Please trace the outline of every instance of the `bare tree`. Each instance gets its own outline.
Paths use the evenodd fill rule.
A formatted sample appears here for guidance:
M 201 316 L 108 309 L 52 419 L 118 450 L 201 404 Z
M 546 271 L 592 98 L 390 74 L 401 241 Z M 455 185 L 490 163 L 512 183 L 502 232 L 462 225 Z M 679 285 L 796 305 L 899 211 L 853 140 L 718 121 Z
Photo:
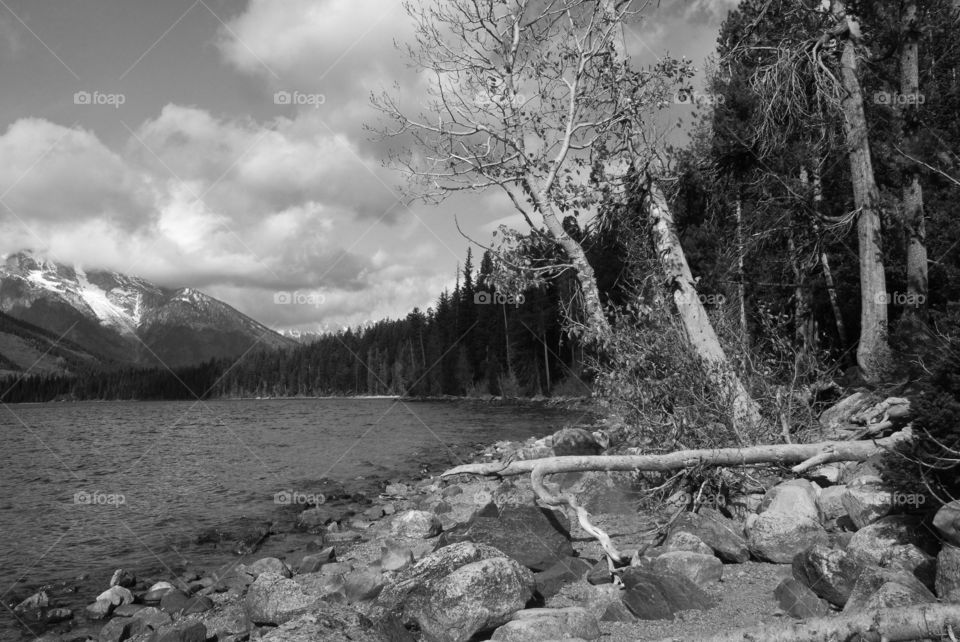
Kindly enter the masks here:
M 426 0 L 404 5 L 416 24 L 416 42 L 407 47 L 407 54 L 429 86 L 427 101 L 418 115 L 409 114 L 399 98 L 386 93 L 373 96 L 373 103 L 391 123 L 380 132 L 390 137 L 404 137 L 405 148 L 391 154 L 391 163 L 409 176 L 412 193 L 424 199 L 441 199 L 454 192 L 502 189 L 534 234 L 543 234 L 562 248 L 570 263 L 540 268 L 540 274 L 576 270 L 588 336 L 601 336 L 609 330 L 593 270 L 582 245 L 566 228 L 563 217 L 588 213 L 597 205 L 606 169 L 623 163 L 628 152 L 625 134 L 642 113 L 665 104 L 675 81 L 686 74 L 687 66 L 668 59 L 649 71 L 635 72 L 617 60 L 612 52 L 621 22 L 639 14 L 637 3 L 624 2 L 612 17 L 594 0 Z

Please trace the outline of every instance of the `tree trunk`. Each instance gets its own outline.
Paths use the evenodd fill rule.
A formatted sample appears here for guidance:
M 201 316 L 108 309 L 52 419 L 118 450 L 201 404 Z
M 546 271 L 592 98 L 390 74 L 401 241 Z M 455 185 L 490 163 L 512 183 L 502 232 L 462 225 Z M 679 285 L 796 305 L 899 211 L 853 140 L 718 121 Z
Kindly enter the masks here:
M 827 640 L 881 640 L 891 642 L 926 639 L 955 639 L 954 634 L 960 627 L 960 604 L 924 604 L 912 606 L 888 608 L 827 617 L 813 618 L 790 622 L 762 625 L 721 633 L 700 639 L 704 642 L 744 642 L 762 640 L 766 642 L 819 642 Z M 663 638 L 658 642 L 678 642 L 681 638 Z
M 566 232 L 561 221 L 556 214 L 554 208 L 544 194 L 535 199 L 543 220 L 551 236 L 565 251 L 576 270 L 588 332 L 587 340 L 596 339 L 609 334 L 610 326 L 604 313 L 594 271 L 588 260 L 583 247 Z
M 906 263 L 908 300 L 904 310 L 905 317 L 922 316 L 926 308 L 928 289 L 928 261 L 925 236 L 925 224 L 923 195 L 919 174 L 915 165 L 909 164 L 905 173 L 903 189 L 903 209 L 904 223 L 907 234 L 907 258 Z M 917 136 L 919 128 L 918 103 L 909 99 L 919 97 L 919 74 L 918 69 L 919 47 L 919 27 L 917 23 L 917 0 L 905 0 L 903 19 L 903 44 L 901 52 L 901 93 L 907 100 L 902 110 L 904 147 L 915 157 L 919 151 Z
M 739 427 L 753 428 L 762 422 L 758 406 L 746 390 L 730 363 L 720 343 L 694 285 L 694 280 L 675 229 L 673 218 L 665 197 L 659 187 L 651 179 L 645 201 L 645 206 L 652 224 L 654 246 L 673 292 L 673 297 L 688 339 L 696 354 L 703 360 L 712 383 L 729 396 L 733 410 L 734 428 L 740 442 L 744 443 Z
M 854 36 L 859 30 L 851 30 L 852 19 L 846 15 L 845 4 L 842 0 L 833 0 L 832 7 L 835 16 L 846 22 L 848 29 L 842 36 L 841 77 L 845 94 L 841 102 L 844 118 L 844 128 L 850 164 L 854 201 L 858 211 L 858 232 L 861 300 L 861 318 L 860 337 L 857 352 L 857 361 L 864 378 L 869 381 L 880 381 L 890 371 L 891 357 L 888 341 L 888 315 L 887 294 L 882 251 L 882 236 L 879 209 L 879 194 L 874 175 L 861 87 L 858 76 L 858 64 Z
M 742 225 L 742 204 L 741 199 L 738 194 L 736 201 L 736 231 L 737 247 L 738 269 L 738 284 L 737 288 L 738 298 L 741 348 L 745 357 L 749 348 L 750 341 L 746 310 L 745 293 L 744 248 Z
M 850 346 L 833 276 L 827 252 L 821 248 L 819 256 L 822 272 L 833 314 L 840 344 L 845 356 Z M 814 216 L 813 221 L 813 230 L 818 242 L 822 241 L 820 224 L 816 217 L 823 212 L 822 206 L 823 196 L 820 166 L 819 161 L 814 163 L 812 175 L 813 199 Z
M 816 457 L 819 463 L 842 461 L 862 461 L 878 453 L 897 448 L 910 442 L 913 438 L 912 428 L 907 428 L 879 440 L 829 441 L 811 444 L 781 444 L 754 446 L 739 448 L 699 449 L 680 451 L 659 455 L 623 455 L 563 456 L 529 460 L 519 460 L 506 463 L 492 462 L 461 465 L 442 473 L 442 477 L 463 474 L 499 476 L 512 476 L 539 471 L 539 476 L 567 472 L 600 471 L 669 471 L 698 466 L 739 466 L 755 464 L 795 464 L 801 471 L 805 469 L 805 462 Z

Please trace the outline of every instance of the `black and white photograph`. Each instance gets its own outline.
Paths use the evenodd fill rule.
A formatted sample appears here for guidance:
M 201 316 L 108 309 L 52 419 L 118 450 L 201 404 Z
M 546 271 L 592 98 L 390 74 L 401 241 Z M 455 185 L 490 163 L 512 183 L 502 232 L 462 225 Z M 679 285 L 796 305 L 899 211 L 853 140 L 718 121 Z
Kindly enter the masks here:
M 960 0 L 0 0 L 0 642 L 957 642 L 960 625 Z

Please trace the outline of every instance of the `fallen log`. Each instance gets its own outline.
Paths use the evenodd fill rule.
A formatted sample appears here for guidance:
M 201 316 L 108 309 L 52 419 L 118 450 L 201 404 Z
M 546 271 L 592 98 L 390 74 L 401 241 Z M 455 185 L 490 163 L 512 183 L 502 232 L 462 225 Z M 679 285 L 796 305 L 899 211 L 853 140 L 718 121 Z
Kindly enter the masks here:
M 728 466 L 759 464 L 788 464 L 800 462 L 792 469 L 798 473 L 813 466 L 838 461 L 862 461 L 877 453 L 892 450 L 910 442 L 913 438 L 912 428 L 908 427 L 883 439 L 856 441 L 831 441 L 812 444 L 782 444 L 735 448 L 686 450 L 660 455 L 561 456 L 529 460 L 461 465 L 442 473 L 442 477 L 464 474 L 495 476 L 508 476 L 530 473 L 533 490 L 540 501 L 549 506 L 568 506 L 575 511 L 579 523 L 584 530 L 599 541 L 612 563 L 619 565 L 625 564 L 630 558 L 616 549 L 610 537 L 603 530 L 591 523 L 588 513 L 571 493 L 556 495 L 545 486 L 544 479 L 546 475 L 570 472 L 603 471 L 668 471 L 701 465 Z
M 721 466 L 733 466 L 757 464 L 801 464 L 816 457 L 817 464 L 841 461 L 862 461 L 877 453 L 896 448 L 914 439 L 912 429 L 907 427 L 900 431 L 882 439 L 855 441 L 829 441 L 812 444 L 780 444 L 733 448 L 684 450 L 660 455 L 627 455 L 561 456 L 529 460 L 516 460 L 505 463 L 494 462 L 460 465 L 442 473 L 442 477 L 464 474 L 488 476 L 511 476 L 530 473 L 538 467 L 546 474 L 592 471 L 669 471 L 702 465 Z
M 701 638 L 701 642 L 815 642 L 827 640 L 855 640 L 892 642 L 925 639 L 956 639 L 955 634 L 960 628 L 960 604 L 949 603 L 945 604 L 927 604 L 861 612 L 830 617 L 812 618 L 793 622 L 754 626 L 717 634 L 709 637 Z M 657 642 L 680 642 L 681 638 L 663 638 Z

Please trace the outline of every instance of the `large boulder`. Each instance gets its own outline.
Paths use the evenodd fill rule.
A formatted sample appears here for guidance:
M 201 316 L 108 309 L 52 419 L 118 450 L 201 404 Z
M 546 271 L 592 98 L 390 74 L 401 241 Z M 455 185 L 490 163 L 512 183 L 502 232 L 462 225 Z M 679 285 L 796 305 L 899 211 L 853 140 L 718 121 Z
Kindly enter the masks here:
M 825 599 L 835 606 L 842 607 L 846 604 L 857 580 L 865 567 L 865 563 L 843 550 L 830 547 L 824 544 L 818 544 L 795 557 L 792 563 L 793 576 L 819 596 Z
M 866 484 L 848 484 L 841 498 L 842 505 L 853 523 L 858 529 L 864 527 L 889 514 L 893 505 L 893 495 L 890 490 L 878 485 Z
M 956 547 L 960 547 L 960 500 L 955 500 L 942 506 L 937 512 L 934 517 L 933 524 L 943 539 L 948 543 Z
M 418 510 L 410 510 L 394 516 L 391 526 L 392 535 L 413 539 L 427 539 L 440 534 L 442 527 L 440 520 L 433 512 Z
M 245 606 L 248 618 L 256 625 L 279 625 L 321 608 L 323 601 L 321 595 L 306 588 L 299 582 L 277 573 L 268 572 L 260 574 L 249 588 L 245 600 Z
M 263 642 L 340 642 L 347 639 L 356 642 L 394 642 L 388 635 L 367 618 L 348 607 L 328 603 L 319 611 L 302 615 L 275 628 L 259 639 Z
M 782 610 L 794 618 L 801 619 L 812 617 L 818 617 L 826 615 L 830 612 L 829 604 L 818 596 L 808 587 L 794 578 L 785 578 L 775 589 L 774 596 Z
M 288 578 L 292 576 L 291 570 L 279 559 L 272 557 L 266 557 L 257 560 L 246 567 L 246 571 L 255 577 L 263 573 L 268 572 L 276 573 Z
M 574 553 L 570 540 L 569 521 L 562 513 L 534 506 L 505 506 L 501 508 L 484 508 L 467 524 L 459 526 L 443 534 L 438 541 L 437 550 L 449 544 L 460 542 L 472 542 L 496 548 L 531 570 L 542 571 Z
M 816 517 L 812 518 L 802 511 L 809 511 L 811 506 L 806 506 L 796 515 L 780 510 L 769 510 L 757 515 L 748 516 L 745 528 L 750 552 L 760 560 L 776 563 L 790 563 L 796 555 L 805 551 L 817 544 L 823 544 L 829 542 L 829 536 Z M 816 506 L 811 501 L 812 511 L 816 513 Z
M 903 569 L 914 574 L 929 587 L 933 586 L 935 569 L 933 557 L 923 550 L 932 544 L 924 534 L 921 517 L 909 515 L 891 515 L 880 519 L 860 529 L 853 534 L 847 546 L 847 552 L 868 565 Z
M 904 571 L 867 567 L 859 576 L 843 609 L 844 613 L 857 612 L 874 608 L 889 608 L 936 602 L 936 597 L 912 574 Z
M 747 543 L 742 534 L 742 530 L 731 520 L 714 510 L 703 508 L 700 513 L 687 512 L 682 514 L 674 523 L 670 532 L 683 531 L 693 534 L 713 550 L 716 556 L 725 562 L 734 563 L 743 563 L 749 559 L 750 553 Z
M 402 623 L 416 625 L 428 641 L 464 642 L 480 631 L 493 629 L 507 622 L 512 614 L 523 608 L 533 595 L 535 583 L 532 573 L 494 547 L 470 542 L 460 542 L 439 549 L 413 565 L 402 570 L 394 580 L 385 587 L 377 599 L 374 612 L 380 615 L 396 616 Z
M 653 558 L 646 558 L 638 566 L 649 569 L 656 573 L 679 575 L 691 581 L 700 588 L 722 580 L 723 564 L 716 556 L 687 551 L 670 551 Z
M 714 554 L 713 550 L 708 546 L 697 536 L 685 531 L 672 531 L 665 540 L 662 546 L 663 550 L 668 552 L 679 551 L 686 551 L 710 555 Z
M 935 586 L 937 595 L 943 600 L 953 602 L 960 602 L 960 547 L 945 542 L 937 558 Z
M 769 512 L 781 512 L 793 515 L 799 519 L 803 518 L 813 521 L 817 521 L 819 517 L 819 511 L 817 507 L 817 488 L 809 481 L 805 479 L 792 479 L 784 482 L 770 489 L 765 495 L 759 507 L 759 513 Z
M 529 642 L 552 641 L 569 639 L 594 640 L 600 637 L 601 633 L 597 618 L 585 609 L 577 606 L 559 609 L 534 608 L 521 611 L 514 614 L 509 622 L 498 628 L 490 639 L 501 642 Z
M 635 617 L 645 620 L 673 619 L 677 612 L 685 610 L 706 610 L 714 607 L 716 603 L 714 599 L 691 581 L 681 576 L 671 573 L 659 573 L 640 567 L 631 567 L 623 573 L 622 578 L 626 589 L 622 598 L 623 603 Z
M 552 438 L 553 453 L 558 456 L 581 455 L 600 455 L 604 449 L 591 432 L 581 428 L 565 428 L 554 434 Z
M 591 564 L 582 558 L 569 557 L 559 561 L 548 569 L 534 575 L 537 592 L 542 598 L 547 599 L 557 594 L 564 585 L 578 580 L 591 571 Z
M 846 490 L 846 485 L 824 487 L 817 497 L 817 507 L 819 511 L 821 522 L 826 525 L 835 524 L 837 520 L 847 515 L 847 511 L 842 502 L 842 497 Z

